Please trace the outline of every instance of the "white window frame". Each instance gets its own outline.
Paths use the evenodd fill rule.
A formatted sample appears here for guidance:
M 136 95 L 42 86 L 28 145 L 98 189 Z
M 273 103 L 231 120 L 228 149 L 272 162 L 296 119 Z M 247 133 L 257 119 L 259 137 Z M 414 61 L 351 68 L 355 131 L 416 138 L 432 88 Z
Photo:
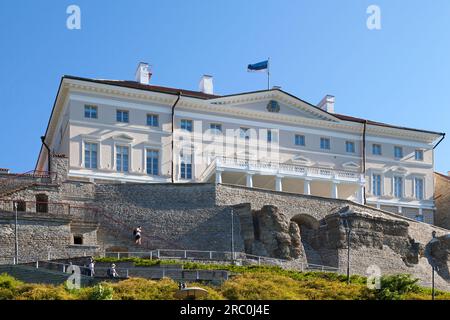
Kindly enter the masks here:
M 133 171 L 133 165 L 132 167 L 133 159 L 133 155 L 132 157 L 133 152 L 132 145 L 131 143 L 121 142 L 115 142 L 114 145 L 113 165 L 113 169 L 115 172 L 125 174 L 134 172 Z M 123 171 L 118 171 L 117 168 L 117 146 L 124 147 L 128 147 L 129 153 L 128 166 L 128 170 L 127 172 Z
M 322 137 L 324 136 L 320 137 L 319 142 L 319 148 L 320 150 L 331 151 L 331 138 L 329 137 Z M 322 140 L 328 140 L 328 144 L 329 148 L 322 148 Z
M 382 156 L 383 155 L 382 146 L 381 144 L 377 143 L 373 143 L 372 146 L 372 155 L 378 156 Z M 379 146 L 380 152 L 381 153 L 376 153 L 374 152 L 375 148 L 375 146 Z
M 398 175 L 398 174 L 392 176 L 392 195 L 394 198 L 403 199 L 405 196 L 405 176 L 403 175 Z M 401 193 L 400 197 L 398 197 L 396 196 L 395 187 L 395 178 L 400 178 L 402 179 L 401 188 Z
M 195 180 L 195 169 L 194 162 L 195 164 L 194 157 L 194 151 L 193 146 L 191 146 L 191 150 L 190 157 L 187 156 L 182 154 L 183 149 L 182 151 L 181 149 L 179 155 L 178 174 L 178 180 L 187 181 L 191 181 Z M 186 164 L 191 164 L 191 178 L 181 178 L 181 165 L 183 161 Z
M 97 105 L 89 104 L 85 104 L 83 110 L 83 118 L 86 119 L 98 119 L 98 107 Z M 89 108 L 94 108 L 96 111 L 96 117 L 86 117 L 86 110 L 87 106 Z
M 398 146 L 394 146 L 394 158 L 397 160 L 399 160 L 403 158 L 404 156 L 403 148 L 404 147 L 400 146 L 396 145 Z M 397 157 L 396 153 L 396 149 L 399 148 L 401 151 L 401 156 L 399 157 Z
M 84 169 L 91 170 L 95 170 L 102 169 L 102 157 L 101 146 L 102 148 L 101 140 L 100 138 L 93 136 L 82 136 L 81 147 L 81 156 L 80 167 Z M 85 143 L 92 143 L 97 144 L 97 169 L 95 169 L 85 168 Z
M 160 119 L 159 114 L 151 113 L 147 113 L 146 116 L 146 126 L 153 128 L 159 128 L 160 126 Z M 157 119 L 157 126 L 151 125 L 148 124 L 148 117 L 151 116 L 155 116 Z
M 144 147 L 144 173 L 149 176 L 161 176 L 161 154 L 161 150 L 162 149 L 149 146 L 145 146 L 147 147 Z M 148 152 L 149 150 L 158 152 L 158 174 L 151 174 L 147 172 L 147 158 Z
M 420 201 L 421 200 L 425 200 L 426 198 L 426 181 L 425 176 L 419 175 L 415 175 L 413 176 L 412 177 L 412 183 L 413 189 L 412 193 L 415 199 Z M 416 190 L 416 179 L 418 179 L 422 180 L 422 184 L 423 192 L 422 190 L 423 195 L 422 199 L 420 199 L 417 197 Z
M 414 154 L 414 160 L 419 162 L 423 162 L 424 160 L 424 155 L 425 153 L 423 149 L 415 149 Z M 421 152 L 422 157 L 420 158 L 422 159 L 417 159 L 417 152 Z
M 223 131 L 223 127 L 222 123 L 212 122 L 214 123 L 210 123 L 209 127 L 210 133 L 214 135 L 218 135 L 222 134 Z M 221 129 L 212 128 L 212 126 L 219 126 L 220 128 Z
M 381 172 L 376 171 L 372 171 L 370 174 L 370 186 L 371 194 L 376 197 L 382 197 L 384 194 L 384 174 Z M 379 175 L 380 177 L 380 195 L 375 195 L 374 184 L 374 175 Z
M 353 141 L 347 140 L 345 143 L 346 153 L 355 154 L 356 152 L 356 143 Z M 353 151 L 348 151 L 347 148 L 347 144 L 352 144 L 353 146 Z
M 130 123 L 130 111 L 125 109 L 116 109 L 116 118 L 115 116 L 116 123 Z M 120 112 L 125 113 L 125 111 L 128 115 L 128 120 L 127 122 L 123 121 L 118 121 L 117 118 L 117 113 Z
M 188 132 L 192 133 L 194 130 L 194 121 L 191 119 L 183 118 L 181 119 L 180 120 L 180 129 L 185 131 Z M 191 129 L 190 131 L 184 128 L 182 128 L 182 123 L 183 121 L 190 122 L 191 124 Z
M 306 145 L 306 136 L 303 134 L 295 134 L 294 137 L 294 145 L 300 147 L 305 147 Z M 299 144 L 295 143 L 297 142 L 297 137 L 303 137 L 303 144 Z

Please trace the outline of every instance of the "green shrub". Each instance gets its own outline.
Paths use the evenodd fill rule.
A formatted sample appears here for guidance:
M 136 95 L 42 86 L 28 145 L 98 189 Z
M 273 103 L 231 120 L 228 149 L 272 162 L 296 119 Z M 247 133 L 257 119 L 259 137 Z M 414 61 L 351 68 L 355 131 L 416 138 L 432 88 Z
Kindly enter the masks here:
M 99 285 L 94 286 L 88 296 L 89 301 L 90 300 L 112 300 L 114 291 L 113 288 L 107 285 L 97 284 Z
M 418 279 L 413 278 L 408 274 L 399 274 L 397 275 L 382 276 L 381 281 L 381 289 L 377 291 L 377 298 L 381 300 L 397 300 L 404 299 L 403 295 L 410 293 L 419 293 L 421 288 L 417 285 Z

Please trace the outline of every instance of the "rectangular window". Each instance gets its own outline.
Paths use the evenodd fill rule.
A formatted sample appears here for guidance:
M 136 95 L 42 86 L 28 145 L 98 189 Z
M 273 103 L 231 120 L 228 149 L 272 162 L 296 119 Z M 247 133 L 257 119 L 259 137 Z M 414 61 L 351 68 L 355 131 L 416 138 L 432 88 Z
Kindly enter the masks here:
M 116 118 L 117 122 L 129 123 L 129 112 L 127 111 L 121 110 L 117 110 L 116 113 Z
M 97 107 L 95 106 L 89 105 L 85 105 L 84 110 L 84 114 L 85 118 L 88 118 L 97 119 Z
M 303 135 L 295 135 L 295 145 L 301 146 L 305 146 L 305 136 Z
M 423 154 L 423 150 L 415 150 L 415 160 L 418 161 L 423 161 L 424 157 Z
M 210 126 L 211 132 L 214 134 L 218 134 L 222 133 L 222 125 L 217 123 L 211 123 Z
M 129 168 L 128 169 L 129 159 L 129 148 L 125 146 L 116 146 L 116 170 L 119 172 L 128 172 Z
M 85 151 L 84 149 L 85 157 L 85 168 L 94 169 L 98 168 L 97 167 L 97 144 L 95 143 L 85 143 Z
M 399 146 L 395 146 L 394 149 L 394 157 L 397 159 L 403 158 L 403 148 Z
M 421 200 L 425 199 L 424 198 L 424 180 L 421 178 L 415 178 L 414 181 L 415 191 L 415 195 L 416 199 Z
M 380 144 L 373 144 L 372 147 L 372 154 L 375 155 L 381 155 L 382 153 L 382 148 Z
M 394 196 L 397 198 L 402 198 L 403 196 L 403 178 L 401 177 L 394 177 Z
M 159 116 L 155 114 L 147 114 L 147 124 L 148 126 L 157 127 L 159 126 Z
M 181 161 L 181 179 L 192 179 L 192 165 L 191 163 L 187 163 L 183 161 L 182 163 Z
M 346 152 L 349 153 L 355 153 L 355 143 L 351 141 L 346 141 Z
M 146 168 L 147 174 L 154 175 L 158 175 L 159 163 L 159 152 L 160 151 L 147 149 L 146 158 Z
M 330 139 L 328 138 L 320 138 L 320 148 L 322 149 L 329 150 L 330 148 Z
M 247 128 L 241 127 L 240 130 L 240 138 L 248 140 L 249 138 L 250 140 L 249 129 L 250 128 Z
M 181 122 L 181 129 L 185 130 L 189 132 L 192 132 L 193 130 L 192 120 L 182 119 Z
M 273 141 L 273 135 L 272 130 L 267 130 L 267 142 L 269 142 L 269 143 Z
M 377 196 L 381 196 L 381 175 L 379 174 L 373 174 L 372 177 L 372 183 L 373 195 Z

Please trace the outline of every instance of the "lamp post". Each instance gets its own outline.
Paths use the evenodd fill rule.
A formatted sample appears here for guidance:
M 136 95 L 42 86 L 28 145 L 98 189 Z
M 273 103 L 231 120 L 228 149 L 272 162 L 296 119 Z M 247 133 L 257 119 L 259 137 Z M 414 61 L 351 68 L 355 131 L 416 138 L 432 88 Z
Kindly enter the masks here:
M 351 226 L 349 223 L 347 218 L 343 219 L 343 224 L 346 232 L 347 244 L 347 284 L 351 283 L 350 282 L 350 250 Z
M 231 211 L 231 244 L 232 262 L 234 263 L 235 258 L 234 245 L 234 209 L 232 206 Z
M 17 209 L 18 205 L 17 202 L 14 202 L 15 216 L 15 254 L 14 263 L 17 264 L 18 264 L 18 207 Z
M 439 271 L 439 269 L 434 260 L 433 258 L 432 263 L 432 300 L 435 300 L 435 272 L 438 271 Z M 439 239 L 436 238 L 436 231 L 433 231 L 432 234 L 432 242 L 439 242 Z

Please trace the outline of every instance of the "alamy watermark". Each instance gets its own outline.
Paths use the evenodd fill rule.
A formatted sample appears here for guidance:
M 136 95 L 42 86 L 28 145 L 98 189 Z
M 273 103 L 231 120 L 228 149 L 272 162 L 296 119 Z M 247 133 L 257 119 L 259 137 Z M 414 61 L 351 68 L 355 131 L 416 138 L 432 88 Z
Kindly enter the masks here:
M 381 10 L 379 6 L 375 5 L 371 5 L 367 7 L 366 13 L 369 14 L 369 15 L 366 22 L 367 28 L 370 30 L 381 30 Z
M 371 265 L 366 269 L 367 281 L 367 288 L 374 290 L 375 289 L 381 289 L 381 276 L 382 276 L 380 267 L 376 265 Z
M 80 30 L 81 28 L 81 10 L 79 6 L 75 5 L 69 5 L 66 10 L 66 12 L 69 16 L 67 17 L 66 24 L 67 29 L 72 30 Z

